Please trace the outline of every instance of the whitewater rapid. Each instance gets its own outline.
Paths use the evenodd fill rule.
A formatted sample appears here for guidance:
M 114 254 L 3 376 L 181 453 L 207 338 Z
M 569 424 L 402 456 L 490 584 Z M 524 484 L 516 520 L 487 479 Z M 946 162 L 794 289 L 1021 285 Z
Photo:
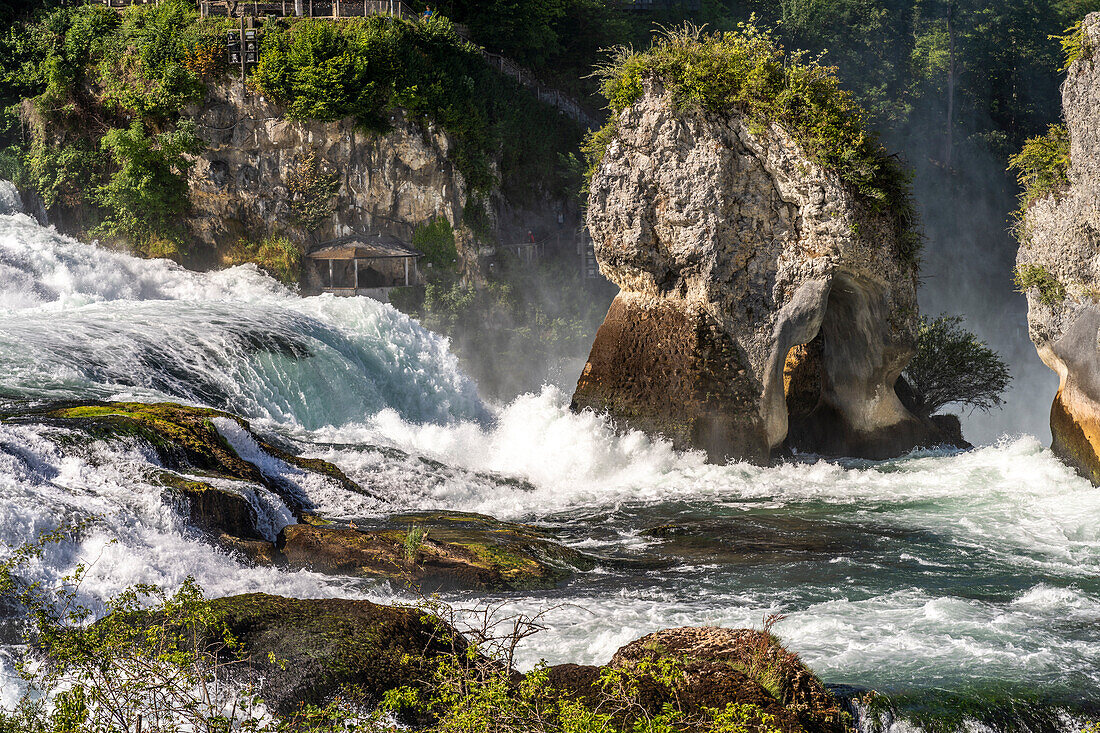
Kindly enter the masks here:
M 972 452 L 928 451 L 885 463 L 804 461 L 767 468 L 738 464 L 719 466 L 638 433 L 618 434 L 602 415 L 570 412 L 567 392 L 552 385 L 503 405 L 484 404 L 443 340 L 385 304 L 362 298 L 300 298 L 250 265 L 201 275 L 160 260 L 143 260 L 75 241 L 19 212 L 0 215 L 0 400 L 112 399 L 173 400 L 228 410 L 311 456 L 333 462 L 374 494 L 370 498 L 319 482 L 300 487 L 327 515 L 356 519 L 415 509 L 446 508 L 541 524 L 569 544 L 614 561 L 673 558 L 662 565 L 611 563 L 550 591 L 491 596 L 519 612 L 546 611 L 547 631 L 526 641 L 520 661 L 603 663 L 622 644 L 657 629 L 681 624 L 758 625 L 764 612 L 788 615 L 775 629 L 827 681 L 913 694 L 931 690 L 967 691 L 998 685 L 1051 692 L 1058 706 L 1100 699 L 1100 492 L 1060 463 L 1031 436 L 1013 436 Z M 0 426 L 0 539 L 13 546 L 69 519 L 96 517 L 78 541 L 51 547 L 31 573 L 52 583 L 83 561 L 92 565 L 81 592 L 93 607 L 134 582 L 176 587 L 190 574 L 212 596 L 257 591 L 304 597 L 348 596 L 390 603 L 410 597 L 388 583 L 244 566 L 202 540 L 151 481 L 157 458 L 140 445 L 96 443 L 84 451 L 66 450 L 44 426 L 4 424 Z M 20 688 L 11 681 L 14 646 L 0 647 L 0 704 L 13 705 Z M 218 426 L 240 453 L 259 463 L 271 460 L 229 421 Z M 273 532 L 291 519 L 276 497 L 258 494 Z M 464 607 L 486 600 L 485 594 L 455 593 L 445 599 Z M 671 540 L 653 529 L 685 527 L 690 540 Z M 10 191 L 0 184 L 0 211 L 17 209 Z

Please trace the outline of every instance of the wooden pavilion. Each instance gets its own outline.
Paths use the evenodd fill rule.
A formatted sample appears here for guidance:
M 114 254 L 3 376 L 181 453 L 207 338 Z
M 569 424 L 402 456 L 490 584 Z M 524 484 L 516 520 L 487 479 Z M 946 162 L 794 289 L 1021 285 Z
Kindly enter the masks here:
M 324 243 L 306 255 L 315 269 L 321 292 L 348 296 L 363 295 L 385 301 L 391 288 L 422 284 L 416 261 L 424 255 L 394 236 L 354 234 Z

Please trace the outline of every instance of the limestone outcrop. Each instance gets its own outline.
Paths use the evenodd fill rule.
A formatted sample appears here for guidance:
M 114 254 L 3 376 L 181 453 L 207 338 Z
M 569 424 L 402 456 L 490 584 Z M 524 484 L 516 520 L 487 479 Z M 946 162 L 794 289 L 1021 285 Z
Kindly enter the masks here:
M 359 129 L 351 119 L 329 122 L 289 120 L 281 109 L 254 93 L 244 93 L 238 83 L 213 88 L 204 104 L 189 111 L 206 146 L 188 175 L 192 213 L 188 223 L 194 238 L 220 248 L 241 239 L 293 231 L 313 241 L 324 241 L 355 231 L 379 231 L 408 238 L 415 226 L 441 216 L 459 228 L 468 193 L 464 178 L 450 158 L 453 145 L 448 135 L 437 129 L 425 129 L 395 112 L 390 133 L 379 134 Z M 295 170 L 311 161 L 317 175 L 335 181 L 333 195 L 324 201 L 330 213 L 314 227 L 301 227 L 292 214 L 289 183 Z
M 1029 272 L 1037 286 L 1027 288 L 1029 333 L 1041 359 L 1060 376 L 1060 385 L 1050 413 L 1054 452 L 1096 483 L 1100 485 L 1100 59 L 1095 49 L 1100 48 L 1100 13 L 1091 14 L 1083 22 L 1085 53 L 1071 65 L 1062 89 L 1064 114 L 1070 142 L 1069 188 L 1032 202 L 1025 215 L 1017 261 L 1018 271 Z
M 905 255 L 898 219 L 850 191 L 837 175 L 814 162 L 782 126 L 752 124 L 744 116 L 677 108 L 659 82 L 650 79 L 641 97 L 618 116 L 614 135 L 591 181 L 587 219 L 602 273 L 621 288 L 596 338 L 574 396 L 574 407 L 606 411 L 621 424 L 670 437 L 677 446 L 705 449 L 713 461 L 734 458 L 767 461 L 784 447 L 825 454 L 886 458 L 920 445 L 940 442 L 937 428 L 907 411 L 894 392 L 895 383 L 915 351 L 917 263 Z

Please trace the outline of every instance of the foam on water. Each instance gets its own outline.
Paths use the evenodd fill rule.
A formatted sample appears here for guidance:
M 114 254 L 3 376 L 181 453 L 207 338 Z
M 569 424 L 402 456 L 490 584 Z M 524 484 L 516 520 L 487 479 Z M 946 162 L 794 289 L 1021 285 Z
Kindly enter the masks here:
M 251 265 L 208 274 L 189 272 L 166 260 L 144 260 L 82 244 L 19 214 L 0 219 L 0 385 L 26 396 L 116 399 L 178 399 L 223 408 L 252 417 L 313 427 L 365 418 L 387 407 L 409 420 L 445 422 L 454 419 L 483 419 L 486 415 L 472 383 L 462 374 L 446 343 L 389 306 L 367 299 L 299 298 Z
M 663 553 L 666 541 L 640 531 L 658 525 L 702 527 L 733 561 L 701 554 L 649 571 L 610 563 L 553 591 L 498 596 L 509 608 L 530 613 L 547 609 L 548 631 L 526 640 L 520 662 L 605 662 L 618 646 L 656 629 L 679 625 L 756 625 L 767 611 L 788 614 L 776 631 L 828 680 L 895 690 L 953 689 L 979 681 L 1002 681 L 1100 699 L 1100 493 L 1027 435 L 969 452 L 929 451 L 882 463 L 806 461 L 765 468 L 741 464 L 717 466 L 636 432 L 621 434 L 601 415 L 570 412 L 567 395 L 551 387 L 498 408 L 485 407 L 442 340 L 391 308 L 367 299 L 300 298 L 250 266 L 203 275 L 82 244 L 17 213 L 0 216 L 0 395 L 25 398 L 174 399 L 231 410 L 315 456 L 334 462 L 371 493 L 359 494 L 271 457 L 233 420 L 217 420 L 218 429 L 238 452 L 326 516 L 352 518 L 442 507 L 542 523 L 579 548 L 629 559 Z M 35 579 L 54 583 L 82 561 L 94 562 L 81 594 L 92 607 L 136 581 L 175 589 L 189 574 L 212 596 L 260 590 L 299 597 L 359 596 L 383 602 L 406 596 L 383 583 L 243 566 L 188 527 L 153 475 L 162 468 L 147 445 L 56 441 L 58 427 L 0 424 L 0 538 L 16 545 L 68 519 L 96 518 L 78 539 L 52 547 L 31 570 Z M 294 518 L 267 489 L 237 485 L 264 516 L 269 537 Z M 738 556 L 745 526 L 774 527 L 764 554 Z M 0 647 L 0 676 L 9 670 L 13 647 Z M 447 599 L 469 607 L 485 597 L 458 593 Z M 11 208 L 9 190 L 0 186 L 0 205 Z

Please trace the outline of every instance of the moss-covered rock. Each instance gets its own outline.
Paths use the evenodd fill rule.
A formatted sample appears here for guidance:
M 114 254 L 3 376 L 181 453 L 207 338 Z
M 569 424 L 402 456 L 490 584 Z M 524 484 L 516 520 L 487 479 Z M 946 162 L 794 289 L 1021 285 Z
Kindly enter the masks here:
M 207 601 L 217 622 L 214 627 L 224 625 L 239 643 L 231 655 L 246 662 L 254 677 L 262 680 L 261 695 L 268 705 L 281 714 L 291 713 L 300 703 L 319 704 L 343 689 L 355 688 L 367 703 L 377 702 L 387 690 L 416 683 L 429 675 L 433 658 L 465 644 L 437 619 L 417 609 L 379 605 L 365 601 L 337 599 L 293 599 L 257 593 L 233 596 Z
M 846 729 L 846 716 L 839 703 L 797 655 L 789 651 L 772 635 L 764 631 L 710 627 L 685 627 L 664 630 L 645 636 L 619 649 L 608 666 L 618 669 L 640 669 L 646 661 L 671 660 L 683 671 L 674 693 L 687 713 L 708 708 L 724 708 L 730 704 L 752 704 L 774 719 L 782 731 L 814 733 L 843 733 Z M 653 685 L 648 703 L 658 709 L 668 698 L 658 685 Z
M 552 586 L 576 569 L 592 568 L 593 561 L 581 553 L 556 543 L 529 526 L 498 521 L 482 515 L 443 512 L 394 516 L 379 528 L 300 524 L 286 527 L 280 535 L 278 546 L 289 566 L 310 568 L 315 571 L 368 577 L 383 577 L 403 580 L 434 590 L 445 588 L 523 588 Z
M 44 422 L 83 432 L 91 438 L 108 441 L 134 439 L 151 446 L 163 466 L 174 471 L 206 473 L 218 477 L 260 484 L 276 492 L 297 516 L 309 511 L 299 495 L 277 478 L 266 475 L 253 463 L 241 457 L 226 440 L 213 421 L 217 418 L 231 420 L 247 431 L 265 453 L 303 471 L 321 474 L 350 491 L 366 495 L 370 493 L 346 476 L 340 468 L 324 460 L 302 457 L 262 439 L 251 431 L 249 423 L 240 417 L 222 411 L 173 403 L 91 402 L 87 403 L 68 403 L 27 411 L 9 412 L 0 419 L 15 422 Z

